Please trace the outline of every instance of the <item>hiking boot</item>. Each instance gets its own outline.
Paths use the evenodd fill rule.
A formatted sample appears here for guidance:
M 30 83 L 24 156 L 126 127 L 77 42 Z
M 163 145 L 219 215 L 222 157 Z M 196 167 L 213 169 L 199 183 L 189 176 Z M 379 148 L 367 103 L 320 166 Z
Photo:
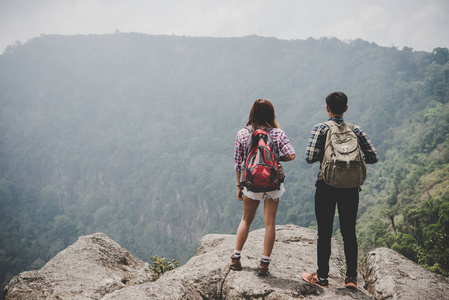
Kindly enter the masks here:
M 345 283 L 345 287 L 351 289 L 357 289 L 357 278 L 355 277 L 348 276 L 347 278 L 346 276 Z
M 237 257 L 232 256 L 231 259 L 231 264 L 230 262 L 229 267 L 231 270 L 238 271 L 242 270 L 242 268 L 240 260 L 241 256 Z
M 302 275 L 303 280 L 309 283 L 314 284 L 318 286 L 328 288 L 328 280 L 320 280 L 316 273 L 311 274 L 306 272 L 305 271 Z
M 271 262 L 265 262 L 261 260 L 258 269 L 258 275 L 261 276 L 265 276 L 269 274 L 269 263 Z

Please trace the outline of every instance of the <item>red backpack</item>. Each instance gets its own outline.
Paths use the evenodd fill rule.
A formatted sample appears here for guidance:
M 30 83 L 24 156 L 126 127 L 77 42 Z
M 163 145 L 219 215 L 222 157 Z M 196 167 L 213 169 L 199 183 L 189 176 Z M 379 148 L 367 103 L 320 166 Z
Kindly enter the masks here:
M 241 177 L 241 185 L 246 187 L 248 191 L 257 192 L 266 192 L 280 189 L 280 185 L 283 181 L 284 177 L 281 165 L 279 163 L 279 151 L 277 146 L 273 141 L 268 133 L 270 132 L 272 128 L 258 129 L 253 132 L 249 125 L 247 128 L 251 133 L 248 140 L 244 155 L 244 166 Z

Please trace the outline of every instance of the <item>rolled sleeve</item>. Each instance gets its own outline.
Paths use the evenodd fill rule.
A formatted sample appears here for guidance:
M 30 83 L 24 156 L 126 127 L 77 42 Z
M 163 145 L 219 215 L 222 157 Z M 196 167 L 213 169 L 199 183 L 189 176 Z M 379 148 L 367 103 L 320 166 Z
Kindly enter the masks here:
M 277 129 L 279 131 L 278 136 L 278 146 L 281 153 L 286 156 L 295 155 L 295 150 L 288 138 L 283 130 Z M 276 141 L 276 139 L 274 138 L 272 139 Z
M 248 130 L 244 128 L 239 131 L 236 136 L 235 143 L 234 155 L 235 163 L 235 170 L 236 172 L 240 172 L 242 163 L 243 161 L 244 152 L 248 139 L 249 135 L 249 131 Z

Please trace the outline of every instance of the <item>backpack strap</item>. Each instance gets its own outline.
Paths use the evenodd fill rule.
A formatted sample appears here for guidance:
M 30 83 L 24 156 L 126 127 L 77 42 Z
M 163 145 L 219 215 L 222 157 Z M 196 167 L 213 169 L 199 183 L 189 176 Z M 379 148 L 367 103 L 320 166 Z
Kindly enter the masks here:
M 355 125 L 352 124 L 344 121 L 343 122 L 339 124 L 335 121 L 334 120 L 330 120 L 330 121 L 323 122 L 323 124 L 325 124 L 328 128 L 329 126 L 329 129 L 333 126 L 339 127 L 340 126 L 343 124 L 344 124 L 348 127 L 352 129 L 352 131 L 354 131 Z
M 244 153 L 244 160 L 246 159 L 250 152 L 252 147 L 253 133 L 254 133 L 253 129 L 251 125 L 247 125 L 249 126 L 245 126 L 245 127 L 249 132 L 250 133 L 248 139 L 246 147 Z M 273 128 L 274 127 L 267 127 L 263 130 L 267 133 L 268 138 L 272 141 L 271 137 L 269 134 Z M 276 150 L 274 154 L 276 159 L 279 161 L 279 150 Z M 274 143 L 273 141 L 274 146 L 276 146 Z
M 249 132 L 249 134 L 246 146 L 244 150 L 244 152 L 243 161 L 245 162 L 252 148 L 253 140 L 253 129 L 251 125 L 247 125 L 249 126 L 245 126 L 245 130 L 246 128 Z M 244 163 L 243 162 L 242 168 L 244 167 Z

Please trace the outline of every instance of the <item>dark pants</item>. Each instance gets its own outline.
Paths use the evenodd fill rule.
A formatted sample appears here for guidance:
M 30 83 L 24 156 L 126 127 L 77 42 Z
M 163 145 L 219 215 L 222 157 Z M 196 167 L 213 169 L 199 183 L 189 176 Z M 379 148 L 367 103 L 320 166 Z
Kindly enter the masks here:
M 331 253 L 331 240 L 333 229 L 333 223 L 335 211 L 337 205 L 340 224 L 340 228 L 344 244 L 344 251 L 347 267 L 346 276 L 357 276 L 357 262 L 358 250 L 356 234 L 356 221 L 359 199 L 359 188 L 344 189 L 331 187 L 321 180 L 316 183 L 315 204 L 315 212 L 318 225 L 318 243 L 317 248 L 318 268 L 317 272 L 319 277 L 324 278 L 328 278 L 329 268 L 329 261 Z

